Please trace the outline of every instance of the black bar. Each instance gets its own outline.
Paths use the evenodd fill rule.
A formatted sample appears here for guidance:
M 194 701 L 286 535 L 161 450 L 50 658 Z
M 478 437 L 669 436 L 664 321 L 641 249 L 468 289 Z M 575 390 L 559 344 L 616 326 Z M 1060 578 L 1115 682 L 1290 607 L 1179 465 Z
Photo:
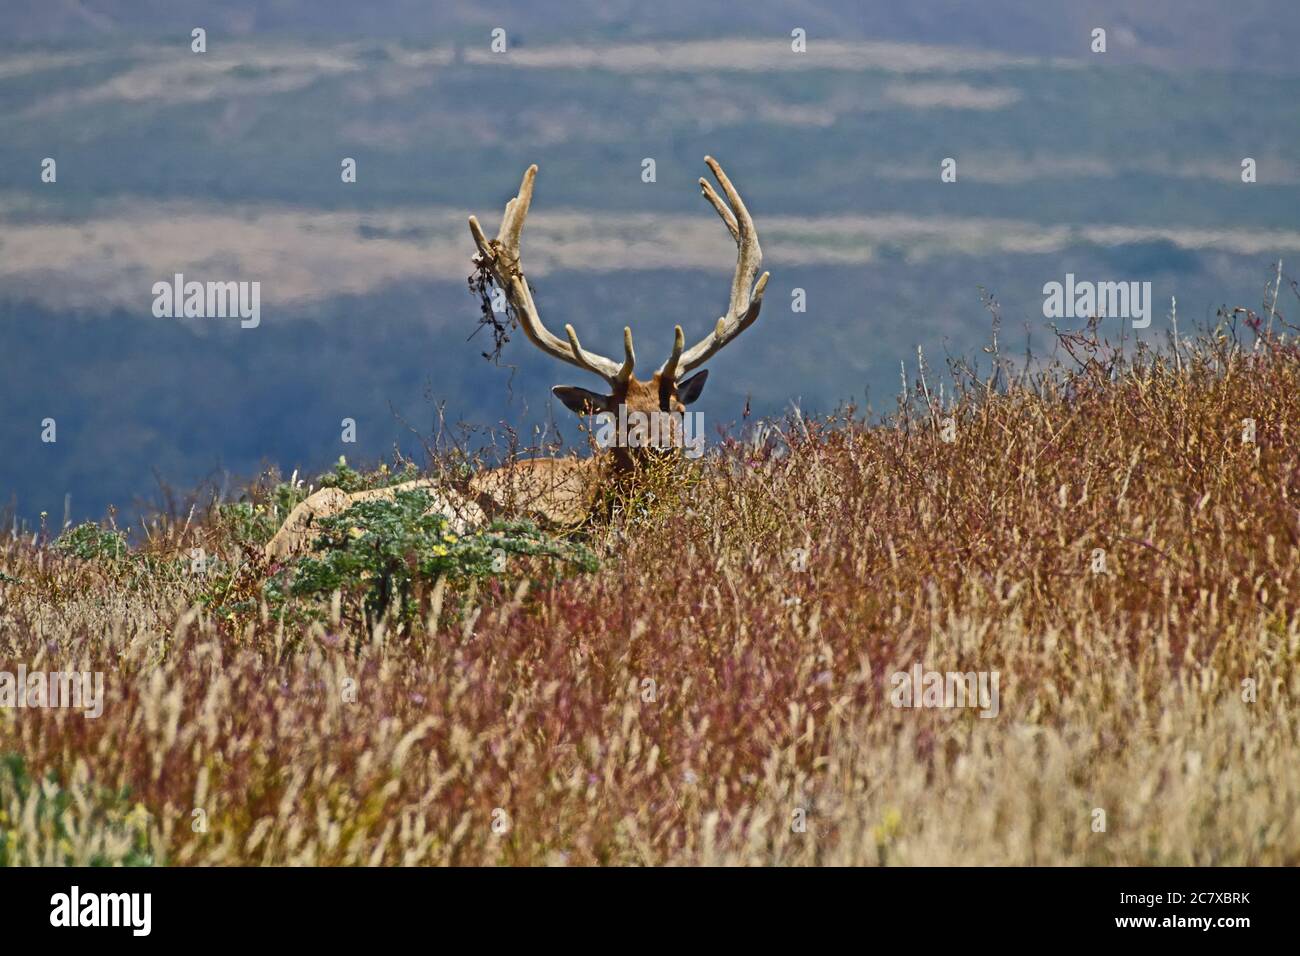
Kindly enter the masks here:
M 1104 939 L 1181 945 L 1199 940 L 1219 946 L 1258 942 L 1293 931 L 1297 876 L 1291 869 L 973 869 L 608 869 L 206 869 L 67 869 L 11 870 L 0 873 L 6 944 L 26 940 L 137 943 L 316 943 L 333 947 L 412 935 L 449 947 L 464 936 L 495 945 L 514 939 L 529 946 L 580 940 L 604 948 L 635 940 L 660 940 L 666 946 L 769 941 L 777 935 L 808 934 L 808 941 L 846 932 L 863 943 L 904 935 L 932 944 Z M 62 893 L 69 914 L 74 885 L 85 917 L 101 905 L 96 894 L 149 893 L 149 934 L 137 937 L 130 923 L 143 927 L 143 908 L 122 912 L 119 927 L 51 926 Z

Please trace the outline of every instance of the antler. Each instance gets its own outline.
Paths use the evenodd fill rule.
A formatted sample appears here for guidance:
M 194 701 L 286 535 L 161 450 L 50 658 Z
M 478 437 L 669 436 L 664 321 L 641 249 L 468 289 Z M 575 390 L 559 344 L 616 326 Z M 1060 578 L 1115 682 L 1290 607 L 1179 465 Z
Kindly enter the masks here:
M 769 274 L 765 272 L 754 284 L 754 277 L 761 263 L 762 254 L 754 224 L 738 192 L 715 159 L 706 155 L 705 160 L 728 200 L 726 205 L 705 178 L 699 180 L 703 196 L 710 201 L 737 243 L 738 253 L 727 314 L 719 318 L 712 333 L 688 350 L 684 350 L 684 336 L 681 326 L 675 327 L 675 338 L 672 354 L 659 371 L 664 379 L 675 378 L 701 365 L 737 337 L 758 317 Z
M 474 215 L 469 217 L 469 226 L 479 251 L 473 258 L 474 264 L 488 269 L 518 316 L 529 339 L 547 354 L 599 375 L 613 386 L 626 382 L 631 375 L 635 361 L 630 327 L 624 329 L 625 359 L 621 365 L 613 360 L 583 349 L 572 326 L 565 324 L 567 343 L 553 334 L 543 325 L 520 265 L 520 237 L 531 202 L 538 167 L 535 163 L 525 171 L 518 194 L 507 203 L 498 236 L 489 241 Z

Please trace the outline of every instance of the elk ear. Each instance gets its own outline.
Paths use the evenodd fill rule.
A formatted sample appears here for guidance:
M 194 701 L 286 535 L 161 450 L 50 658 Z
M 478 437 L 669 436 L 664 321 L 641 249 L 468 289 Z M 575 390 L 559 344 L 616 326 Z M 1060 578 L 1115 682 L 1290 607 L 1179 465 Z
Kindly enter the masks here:
M 705 369 L 690 377 L 677 383 L 677 398 L 684 405 L 688 405 L 697 400 L 702 392 L 708 376 L 708 370 Z
M 554 386 L 551 391 L 567 408 L 579 415 L 590 415 L 598 413 L 606 409 L 608 402 L 607 396 L 602 395 L 583 388 L 572 386 Z

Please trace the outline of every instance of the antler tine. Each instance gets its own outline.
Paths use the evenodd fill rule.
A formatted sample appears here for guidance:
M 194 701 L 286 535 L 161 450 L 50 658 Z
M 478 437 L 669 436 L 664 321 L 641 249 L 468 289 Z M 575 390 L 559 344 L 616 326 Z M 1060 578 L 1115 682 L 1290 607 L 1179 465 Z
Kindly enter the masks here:
M 702 193 L 718 213 L 737 244 L 737 262 L 731 287 L 728 312 L 718 319 L 712 334 L 684 352 L 681 348 L 681 330 L 677 329 L 673 353 L 661 369 L 661 375 L 673 377 L 688 372 L 702 364 L 733 340 L 757 319 L 769 275 L 765 272 L 755 284 L 754 278 L 763 258 L 753 221 L 739 193 L 714 157 L 706 156 L 705 161 L 721 187 L 726 198 L 726 204 L 706 179 L 699 179 Z
M 506 249 L 510 250 L 517 258 L 519 251 L 519 245 L 523 226 L 530 208 L 538 166 L 532 163 L 524 173 L 517 196 L 508 202 L 499 232 L 498 239 Z
M 625 358 L 623 366 L 621 367 L 617 377 L 618 383 L 625 383 L 631 378 L 635 363 L 635 355 L 633 345 L 632 333 L 630 327 L 625 326 L 624 331 L 624 340 Z
M 661 370 L 661 377 L 665 379 L 675 379 L 678 373 L 678 367 L 684 348 L 684 335 L 681 325 L 675 326 L 674 345 L 669 358 Z
M 735 241 L 740 241 L 739 226 L 735 216 L 723 202 L 709 182 L 702 177 L 698 181 L 704 196 L 714 207 L 727 226 Z
M 473 262 L 488 269 L 514 309 L 528 338 L 545 353 L 605 378 L 612 385 L 624 384 L 630 376 L 635 361 L 630 329 L 624 329 L 625 360 L 622 365 L 608 358 L 582 349 L 572 326 L 566 325 L 567 343 L 546 329 L 534 302 L 520 263 L 520 244 L 523 227 L 530 208 L 538 166 L 534 164 L 525 171 L 517 196 L 508 201 L 497 238 L 489 241 L 476 217 L 470 215 L 468 223 L 478 251 Z
M 474 257 L 476 261 L 480 259 L 486 264 L 495 256 L 492 247 L 475 215 L 469 215 L 468 222 L 472 235 L 479 250 L 478 254 Z
M 607 373 L 605 363 L 613 364 L 610 360 L 584 350 L 581 346 L 574 328 L 571 324 L 566 324 L 564 328 L 569 342 L 571 362 L 607 378 L 612 385 L 626 382 L 630 378 L 635 362 L 635 358 L 630 327 L 624 327 L 624 337 L 625 359 L 622 366 L 616 366 L 612 376 Z

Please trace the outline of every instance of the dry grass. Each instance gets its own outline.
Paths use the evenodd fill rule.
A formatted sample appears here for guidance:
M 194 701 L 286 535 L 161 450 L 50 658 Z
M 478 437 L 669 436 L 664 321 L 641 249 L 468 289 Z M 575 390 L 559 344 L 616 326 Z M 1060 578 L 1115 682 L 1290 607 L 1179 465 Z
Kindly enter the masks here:
M 267 609 L 242 622 L 215 619 L 194 605 L 201 581 L 185 574 L 125 572 L 13 540 L 0 549 L 0 569 L 23 584 L 0 583 L 0 668 L 104 670 L 106 710 L 97 721 L 63 710 L 0 710 L 0 749 L 52 783 L 22 788 L 0 767 L 0 836 L 13 863 L 145 859 L 172 864 L 1300 864 L 1300 627 L 1298 623 L 1300 360 L 1288 344 L 1243 349 L 1221 333 L 1172 353 L 1120 361 L 1095 339 L 1066 339 L 1077 357 L 1039 375 L 988 382 L 955 367 L 946 409 L 920 395 L 886 425 L 792 419 L 773 426 L 766 442 L 729 442 L 676 497 L 670 485 L 589 533 L 604 556 L 601 571 L 528 587 L 518 572 L 478 589 L 453 588 L 425 608 L 425 626 L 358 629 L 343 608 L 312 625 L 278 624 Z M 918 662 L 935 671 L 998 671 L 1002 698 L 996 718 L 968 709 L 900 709 L 890 705 L 891 675 Z M 208 520 L 165 529 L 163 549 L 203 540 L 220 551 L 222 529 Z

